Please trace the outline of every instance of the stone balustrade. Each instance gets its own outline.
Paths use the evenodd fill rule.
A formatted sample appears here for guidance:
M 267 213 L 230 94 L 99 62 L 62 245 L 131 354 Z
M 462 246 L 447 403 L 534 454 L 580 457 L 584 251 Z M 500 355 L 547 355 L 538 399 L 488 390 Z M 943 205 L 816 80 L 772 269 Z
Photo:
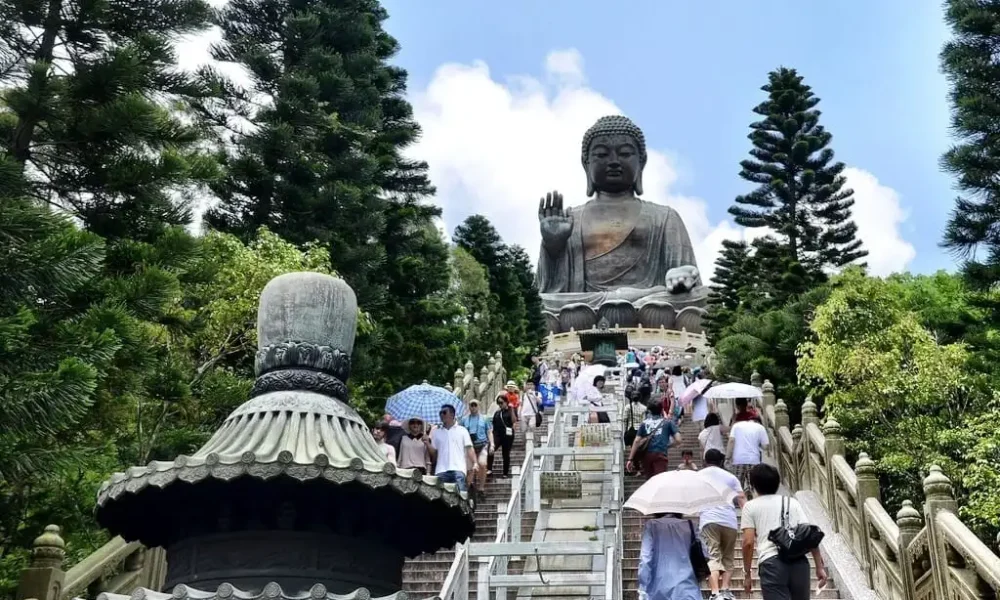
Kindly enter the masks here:
M 81 597 L 93 598 L 103 592 L 127 594 L 139 587 L 158 589 L 162 586 L 166 572 L 165 552 L 159 548 L 150 550 L 135 542 L 130 543 L 117 536 L 68 570 L 64 572 L 65 546 L 59 526 L 49 525 L 34 542 L 29 565 L 22 572 L 16 599 L 65 600 Z
M 478 400 L 485 414 L 490 414 L 494 408 L 496 396 L 503 390 L 507 380 L 507 372 L 502 361 L 502 356 L 501 352 L 497 352 L 488 359 L 487 364 L 481 367 L 477 376 L 473 362 L 469 360 L 463 368 L 456 371 L 454 377 L 454 384 L 444 386 L 453 392 L 467 405 L 473 399 Z
M 774 386 L 755 373 L 751 383 L 761 388 L 763 396 L 763 416 L 782 478 L 791 491 L 810 490 L 818 496 L 835 530 L 844 539 L 867 578 L 869 587 L 884 600 L 975 600 L 998 597 L 1000 590 L 1000 559 L 961 522 L 951 482 L 937 466 L 931 466 L 923 484 L 925 498 L 922 516 L 911 501 L 906 501 L 894 519 L 880 503 L 880 490 L 874 462 L 863 452 L 852 469 L 845 457 L 845 442 L 839 424 L 830 417 L 821 422 L 814 403 L 807 401 L 802 406 L 802 424 L 790 428 L 787 405 L 775 395 Z

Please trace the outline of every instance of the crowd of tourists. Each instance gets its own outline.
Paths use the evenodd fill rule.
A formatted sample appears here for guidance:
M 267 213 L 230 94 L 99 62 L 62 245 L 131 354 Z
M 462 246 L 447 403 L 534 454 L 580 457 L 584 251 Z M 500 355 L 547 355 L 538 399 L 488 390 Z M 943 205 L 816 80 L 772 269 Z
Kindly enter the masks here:
M 639 571 L 640 597 L 644 600 L 700 600 L 703 594 L 691 555 L 693 544 L 700 544 L 707 562 L 711 600 L 731 600 L 735 597 L 731 589 L 738 548 L 742 553 L 743 589 L 748 596 L 754 579 L 752 571 L 754 551 L 758 559 L 757 577 L 764 600 L 807 600 L 812 592 L 808 555 L 812 556 L 820 586 L 826 586 L 827 575 L 817 544 L 789 555 L 774 540 L 774 531 L 809 525 L 796 499 L 778 494 L 781 474 L 763 460 L 768 446 L 768 436 L 759 413 L 747 399 L 736 399 L 732 418 L 724 422 L 715 405 L 702 398 L 685 406 L 679 397 L 695 379 L 711 377 L 705 370 L 674 368 L 668 372 L 649 373 L 652 361 L 643 361 L 628 374 L 625 395 L 624 435 L 627 452 L 626 472 L 649 478 L 669 470 L 668 449 L 681 443 L 680 423 L 690 417 L 698 430 L 699 455 L 687 448 L 675 469 L 697 471 L 720 487 L 735 492 L 735 504 L 725 507 L 709 509 L 698 515 L 697 531 L 690 515 L 660 514 L 644 524 Z M 742 512 L 742 519 L 737 519 L 737 508 Z
M 519 386 L 515 381 L 508 381 L 489 407 L 484 408 L 478 399 L 469 400 L 465 415 L 458 415 L 455 403 L 445 403 L 440 408 L 438 424 L 431 424 L 416 416 L 402 421 L 387 413 L 371 432 L 384 453 L 387 461 L 402 469 L 415 469 L 424 474 L 432 474 L 446 483 L 454 483 L 461 491 L 472 492 L 474 499 L 483 500 L 488 479 L 494 476 L 494 464 L 499 460 L 497 477 L 509 478 L 511 474 L 511 452 L 517 435 L 528 435 L 541 425 L 543 417 L 542 403 L 533 380 L 529 379 Z

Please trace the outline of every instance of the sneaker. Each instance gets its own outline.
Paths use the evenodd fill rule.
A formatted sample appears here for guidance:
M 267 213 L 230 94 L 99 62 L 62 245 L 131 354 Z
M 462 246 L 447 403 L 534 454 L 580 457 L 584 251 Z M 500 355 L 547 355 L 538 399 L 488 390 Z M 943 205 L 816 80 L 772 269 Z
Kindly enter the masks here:
M 731 590 L 723 590 L 719 592 L 723 600 L 735 600 L 735 596 Z
M 709 600 L 725 600 L 724 595 L 723 597 L 723 592 L 719 591 L 721 592 L 714 593 L 710 595 Z

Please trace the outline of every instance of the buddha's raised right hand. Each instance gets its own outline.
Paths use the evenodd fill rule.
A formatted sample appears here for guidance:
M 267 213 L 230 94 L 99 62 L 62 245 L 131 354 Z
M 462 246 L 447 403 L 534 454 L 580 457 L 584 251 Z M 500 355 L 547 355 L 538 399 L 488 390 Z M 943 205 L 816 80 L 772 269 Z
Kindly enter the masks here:
M 573 225 L 573 219 L 569 210 L 563 208 L 563 197 L 558 191 L 552 191 L 540 200 L 538 213 L 543 244 L 551 251 L 561 250 L 565 245 L 572 231 Z

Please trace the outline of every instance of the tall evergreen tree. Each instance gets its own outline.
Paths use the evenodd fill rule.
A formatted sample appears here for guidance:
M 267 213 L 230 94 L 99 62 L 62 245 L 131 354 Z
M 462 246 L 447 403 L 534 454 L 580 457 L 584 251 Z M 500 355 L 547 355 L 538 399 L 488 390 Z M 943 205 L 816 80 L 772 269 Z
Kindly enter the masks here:
M 754 276 L 751 272 L 752 264 L 749 245 L 743 241 L 723 240 L 723 248 L 716 262 L 711 289 L 708 300 L 708 314 L 705 319 L 705 328 L 710 340 L 713 344 L 719 339 L 722 332 L 733 320 L 745 297 L 746 288 Z
M 198 128 L 182 121 L 164 101 L 202 94 L 190 77 L 177 69 L 172 43 L 178 36 L 197 32 L 209 27 L 210 8 L 205 0 L 149 0 L 98 2 L 79 0 L 32 0 L 0 3 L 0 138 L 5 152 L 24 167 L 30 179 L 27 193 L 38 200 L 66 209 L 81 219 L 89 230 L 110 239 L 123 238 L 144 239 L 156 235 L 164 226 L 186 224 L 190 218 L 185 200 L 193 184 L 208 182 L 216 175 L 215 163 L 200 149 Z
M 953 174 L 963 195 L 958 198 L 944 233 L 944 245 L 966 260 L 963 270 L 969 283 L 981 290 L 992 290 L 1000 280 L 1000 239 L 996 234 L 1000 216 L 1000 142 L 1000 90 L 995 86 L 1000 77 L 1000 59 L 994 50 L 1000 39 L 1000 0 L 948 0 L 945 4 L 945 17 L 955 37 L 946 44 L 941 54 L 942 67 L 951 84 L 952 128 L 960 141 L 943 155 L 942 164 L 945 170 Z M 1000 317 L 999 306 L 992 306 L 994 318 Z
M 329 249 L 332 268 L 356 290 L 361 308 L 373 319 L 375 330 L 358 338 L 355 378 L 375 402 L 403 385 L 448 375 L 455 366 L 461 336 L 458 305 L 449 304 L 448 248 L 433 226 L 441 211 L 420 201 L 434 192 L 427 176 L 427 164 L 403 157 L 403 150 L 417 139 L 420 129 L 405 98 L 407 73 L 387 62 L 398 50 L 398 43 L 381 27 L 388 15 L 376 0 L 333 0 L 278 2 L 271 0 L 233 0 L 218 15 L 224 41 L 212 50 L 217 59 L 243 64 L 251 76 L 245 90 L 209 71 L 203 74 L 226 102 L 205 101 L 198 109 L 231 149 L 223 158 L 228 173 L 214 188 L 221 202 L 207 217 L 212 226 L 247 238 L 262 225 L 301 247 L 317 242 Z M 409 367 L 397 364 L 403 347 L 412 352 Z M 240 130 L 239 118 L 252 118 L 253 130 Z
M 857 236 L 857 228 L 851 218 L 851 208 L 854 203 L 853 190 L 845 187 L 844 163 L 834 161 L 834 151 L 828 147 L 833 136 L 819 124 L 820 111 L 815 108 L 820 101 L 794 69 L 781 68 L 769 74 L 769 83 L 761 88 L 769 97 L 753 110 L 763 119 L 751 124 L 752 157 L 741 162 L 740 177 L 759 186 L 753 192 L 736 198 L 736 204 L 729 209 L 738 224 L 752 228 L 767 227 L 775 233 L 791 263 L 798 263 L 816 279 L 824 279 L 824 268 L 844 266 L 868 255 Z
M 472 215 L 456 228 L 453 239 L 457 246 L 465 250 L 487 271 L 491 295 L 490 309 L 501 328 L 501 350 L 508 364 L 515 365 L 527 360 L 528 356 L 537 349 L 542 342 L 544 334 L 544 322 L 541 312 L 541 303 L 528 256 L 523 249 L 517 246 L 507 246 L 489 220 L 481 215 Z

